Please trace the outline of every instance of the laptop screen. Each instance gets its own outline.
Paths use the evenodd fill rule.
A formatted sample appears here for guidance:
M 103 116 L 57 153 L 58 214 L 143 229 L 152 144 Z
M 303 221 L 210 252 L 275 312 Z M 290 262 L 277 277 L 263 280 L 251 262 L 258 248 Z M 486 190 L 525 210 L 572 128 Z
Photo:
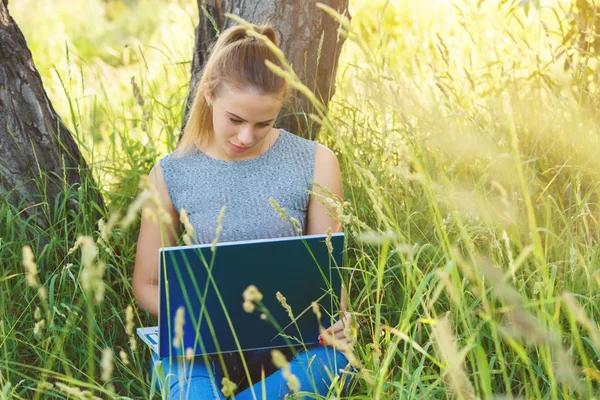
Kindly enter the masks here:
M 326 235 L 311 235 L 224 243 L 192 246 L 163 248 L 159 252 L 159 314 L 158 341 L 159 357 L 210 354 L 318 343 L 319 324 L 328 327 L 339 309 L 342 258 L 344 245 L 344 233 L 336 233 L 331 236 L 329 250 Z M 248 304 L 245 311 L 243 292 L 252 284 L 263 297 L 259 302 L 252 302 L 254 310 Z M 320 322 L 312 308 L 312 302 L 318 303 L 321 316 Z

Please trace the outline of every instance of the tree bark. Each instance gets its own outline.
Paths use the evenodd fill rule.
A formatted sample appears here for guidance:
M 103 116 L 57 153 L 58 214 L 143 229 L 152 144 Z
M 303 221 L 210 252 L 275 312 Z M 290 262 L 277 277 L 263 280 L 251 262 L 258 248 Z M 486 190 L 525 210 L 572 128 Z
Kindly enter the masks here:
M 338 23 L 316 7 L 317 0 L 296 1 L 292 0 L 197 0 L 200 15 L 199 24 L 196 29 L 195 49 L 192 63 L 190 89 L 184 113 L 184 121 L 186 121 L 196 86 L 201 74 L 202 68 L 207 58 L 207 52 L 216 37 L 216 32 L 206 13 L 210 15 L 219 31 L 229 27 L 235 23 L 224 17 L 225 12 L 237 15 L 254 24 L 267 23 L 273 26 L 278 35 L 279 45 L 303 83 L 309 87 L 326 106 L 335 91 L 335 74 L 343 40 L 337 33 Z M 289 107 L 284 107 L 277 121 L 277 126 L 310 139 L 315 139 L 318 125 L 307 116 L 315 110 L 303 95 L 297 94 Z M 348 0 L 322 0 L 321 2 L 347 15 Z M 320 40 L 323 34 L 323 40 L 320 58 L 318 57 Z
M 33 63 L 32 57 L 22 33 L 8 11 L 7 0 L 1 0 L 0 5 L 0 195 L 22 210 L 21 217 L 31 218 L 43 229 L 47 228 L 52 218 L 55 201 L 58 195 L 74 185 L 78 186 L 82 181 L 82 174 L 90 174 L 87 165 L 70 133 L 56 113 L 44 90 L 41 78 Z M 95 189 L 85 188 L 93 191 L 84 196 L 95 200 L 100 208 L 104 207 L 101 196 Z M 79 204 L 74 200 L 70 200 L 66 207 L 79 213 Z M 37 207 L 41 203 L 47 203 L 47 211 L 43 212 L 43 207 Z

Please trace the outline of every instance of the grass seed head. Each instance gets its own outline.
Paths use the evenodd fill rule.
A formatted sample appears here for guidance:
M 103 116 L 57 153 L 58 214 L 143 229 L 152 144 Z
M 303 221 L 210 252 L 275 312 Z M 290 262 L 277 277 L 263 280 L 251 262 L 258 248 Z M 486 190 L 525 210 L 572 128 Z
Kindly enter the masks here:
M 180 306 L 176 312 L 174 328 L 175 333 L 173 341 L 173 347 L 178 348 L 182 345 L 183 339 L 183 327 L 185 323 L 185 311 L 183 306 Z
M 252 302 L 248 301 L 244 301 L 242 306 L 245 312 L 249 313 L 253 313 L 255 309 L 255 304 Z
M 100 234 L 97 241 L 98 244 L 105 248 L 105 249 L 109 254 L 113 254 L 112 248 L 109 245 L 109 237 L 112 232 L 114 227 L 121 217 L 121 213 L 118 211 L 113 213 L 106 224 L 104 219 L 99 219 L 98 224 L 99 232 Z
M 188 362 L 193 360 L 195 355 L 194 352 L 194 350 L 192 348 L 188 347 L 185 351 L 185 360 L 188 361 Z
M 584 310 L 570 293 L 565 292 L 563 295 L 563 299 L 564 303 L 568 310 L 572 312 L 575 316 L 577 320 L 588 332 L 593 343 L 600 349 L 600 333 L 597 326 L 588 316 Z
M 288 362 L 286 358 L 282 352 L 276 349 L 271 351 L 272 360 L 275 366 L 279 369 L 287 368 L 288 366 Z
M 505 315 L 506 324 L 505 329 L 507 333 L 516 338 L 523 339 L 530 344 L 557 343 L 558 339 L 543 328 L 544 324 L 531 313 L 523 310 L 516 309 L 508 311 Z
M 458 347 L 452 333 L 452 329 L 448 320 L 444 318 L 437 321 L 433 326 L 433 330 L 436 344 L 439 352 L 446 365 L 445 373 L 450 390 L 454 393 L 460 393 L 461 398 L 470 399 L 474 399 L 474 392 L 470 382 L 463 368 L 463 359 L 459 354 Z
M 300 384 L 299 380 L 295 375 L 290 372 L 292 371 L 288 371 L 288 372 L 283 374 L 284 376 L 287 380 L 288 384 L 287 384 L 289 389 L 294 393 L 296 393 L 300 391 Z
M 80 278 L 82 287 L 86 293 L 93 294 L 95 301 L 98 303 L 102 302 L 104 298 L 105 288 L 103 277 L 106 268 L 106 264 L 102 261 L 97 262 L 99 263 L 84 265 Z
M 278 350 L 273 350 L 271 353 L 272 357 L 272 361 L 277 368 L 282 370 L 282 374 L 288 383 L 288 387 L 294 394 L 300 390 L 300 383 L 298 379 L 295 375 L 291 373 L 290 365 L 284 354 Z
M 288 219 L 287 212 L 286 214 L 286 209 L 282 207 L 281 206 L 274 198 L 270 197 L 268 200 L 271 205 L 279 215 L 282 221 L 287 221 Z
M 31 287 L 37 288 L 40 284 L 38 280 L 38 270 L 32 250 L 29 246 L 22 246 L 22 263 L 25 270 L 26 276 L 27 285 Z
M 121 361 L 124 365 L 129 365 L 130 363 L 128 354 L 123 350 L 121 349 L 119 353 L 119 357 Z
M 333 248 L 331 240 L 332 236 L 332 232 L 331 228 L 328 228 L 326 232 L 326 236 L 325 243 L 327 248 L 330 255 L 333 254 Z
M 139 211 L 143 209 L 143 215 L 148 217 L 155 223 L 159 221 L 168 225 L 171 225 L 173 221 L 170 214 L 163 207 L 156 187 L 148 184 L 147 176 L 145 179 L 140 179 L 140 191 L 137 197 L 130 205 L 125 216 L 121 221 L 121 225 L 124 229 L 128 228 L 135 219 Z
M 313 313 L 315 314 L 319 322 L 320 323 L 322 316 L 319 306 L 320 305 L 316 302 L 312 302 L 311 305 Z
M 135 76 L 132 76 L 130 82 L 131 82 L 132 90 L 134 96 L 138 104 L 142 107 L 144 106 L 145 102 L 140 89 L 135 80 Z
M 249 285 L 245 291 L 243 293 L 243 297 L 245 301 L 254 302 L 258 302 L 262 301 L 263 297 L 262 293 L 259 291 L 255 285 Z
M 43 318 L 35 323 L 33 333 L 35 337 L 39 337 L 43 328 L 45 325 L 45 321 Z
M 187 214 L 186 210 L 182 208 L 179 215 L 180 217 L 180 221 L 184 226 L 185 230 L 185 234 L 183 236 L 183 240 L 187 245 L 191 245 L 192 243 L 191 238 L 195 237 L 194 236 L 194 229 L 189 220 L 188 214 Z
M 217 225 L 222 226 L 224 217 L 226 212 L 226 205 L 223 205 L 221 208 L 219 215 L 217 219 Z
M 294 317 L 291 307 L 287 302 L 287 300 L 278 290 L 276 293 L 276 298 L 287 312 L 289 317 L 290 317 L 293 321 Z
M 236 384 L 226 377 L 224 377 L 221 382 L 222 387 L 221 390 L 222 394 L 227 398 L 233 396 L 237 388 Z
M 135 328 L 134 319 L 134 313 L 133 308 L 130 304 L 126 309 L 126 332 L 129 336 L 134 334 L 134 326 Z
M 298 235 L 302 235 L 303 231 L 300 223 L 296 218 L 292 217 L 290 217 L 289 220 L 292 225 L 293 228 Z
M 65 314 L 60 311 L 56 306 L 53 306 L 53 310 L 55 314 L 61 316 L 61 317 L 66 319 L 67 318 Z
M 132 352 L 136 351 L 137 347 L 137 343 L 136 341 L 134 329 L 135 329 L 134 314 L 133 308 L 130 304 L 126 310 L 126 332 L 129 337 L 129 342 L 130 348 Z
M 82 390 L 77 387 L 68 386 L 68 385 L 61 382 L 55 382 L 54 384 L 55 388 L 61 392 L 73 397 L 77 399 L 87 400 L 92 399 L 97 400 L 101 400 L 100 398 L 93 395 L 90 391 L 86 390 Z
M 48 391 L 53 389 L 54 385 L 51 383 L 46 381 L 42 381 L 37 384 L 37 388 L 41 391 Z
M 215 238 L 213 239 L 211 251 L 212 249 L 213 253 L 216 249 L 216 246 L 218 242 L 223 229 L 223 222 L 226 210 L 226 205 L 223 205 L 220 211 L 219 215 L 217 219 L 217 226 L 215 234 Z
M 118 210 L 110 216 L 109 220 L 105 223 L 103 219 L 98 220 L 98 224 L 100 233 L 100 237 L 105 243 L 108 242 L 108 237 L 112 232 L 116 224 L 121 218 L 121 214 Z
M 113 354 L 111 348 L 105 348 L 102 353 L 101 364 L 101 377 L 102 381 L 107 382 L 111 379 L 113 371 Z

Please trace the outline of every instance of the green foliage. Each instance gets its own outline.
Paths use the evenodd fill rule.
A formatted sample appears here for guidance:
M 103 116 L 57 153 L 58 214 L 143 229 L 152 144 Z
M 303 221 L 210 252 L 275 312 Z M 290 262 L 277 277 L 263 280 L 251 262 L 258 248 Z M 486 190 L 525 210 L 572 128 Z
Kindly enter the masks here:
M 596 51 L 580 42 L 578 18 L 589 20 L 589 7 L 566 2 L 502 1 L 444 1 L 402 2 L 357 0 L 351 4 L 352 21 L 339 33 L 348 36 L 339 67 L 336 95 L 324 120 L 320 140 L 336 151 L 343 168 L 346 203 L 337 205 L 350 241 L 348 275 L 352 307 L 361 323 L 354 353 L 363 366 L 351 386 L 348 398 L 488 398 L 501 395 L 529 398 L 592 398 L 600 393 L 600 353 L 599 184 Z M 32 222 L 17 218 L 21 207 L 0 202 L 0 257 L 6 266 L 0 274 L 0 392 L 9 397 L 66 397 L 73 389 L 93 391 L 97 396 L 148 397 L 151 392 L 147 349 L 130 347 L 125 309 L 134 304 L 130 285 L 138 223 L 103 228 L 89 218 L 82 192 L 71 188 L 54 207 L 52 229 L 44 233 Z M 140 6 L 151 2 L 90 2 L 87 9 L 98 8 L 105 31 L 115 21 L 156 21 L 155 32 L 177 32 L 159 37 L 137 28 L 122 28 L 111 40 L 123 61 L 127 51 L 136 52 L 127 63 L 81 57 L 80 43 L 103 34 L 87 32 L 79 39 L 70 36 L 67 54 L 62 40 L 49 53 L 57 57 L 41 71 L 52 99 L 76 136 L 99 180 L 110 209 L 103 220 L 126 213 L 139 189 L 140 177 L 175 144 L 187 88 L 193 23 L 183 17 L 195 7 L 195 2 L 171 2 L 167 7 L 178 22 L 142 13 Z M 39 284 L 30 284 L 22 266 L 24 243 L 34 248 Z M 101 380 L 101 358 L 106 348 L 112 350 L 114 367 L 110 380 Z M 84 205 L 84 211 L 66 222 L 64 200 L 73 199 Z M 104 297 L 97 301 L 98 286 L 83 284 L 90 271 L 101 271 Z M 91 236 L 75 252 L 66 238 L 73 232 Z M 128 50 L 115 43 L 133 34 L 147 35 Z M 90 268 L 84 255 L 92 243 L 98 251 Z M 148 325 L 150 317 L 136 310 L 135 326 Z M 41 32 L 48 32 L 47 19 L 35 21 Z M 50 240 L 43 248 L 37 245 L 36 238 L 42 234 Z M 76 26 L 76 18 L 57 18 L 63 24 Z M 33 46 L 36 59 L 45 55 Z

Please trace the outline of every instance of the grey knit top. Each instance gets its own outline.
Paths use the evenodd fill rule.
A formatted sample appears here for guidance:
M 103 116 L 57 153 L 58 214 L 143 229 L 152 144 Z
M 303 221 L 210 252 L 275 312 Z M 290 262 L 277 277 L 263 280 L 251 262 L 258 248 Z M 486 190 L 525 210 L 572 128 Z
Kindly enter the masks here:
M 222 206 L 226 206 L 219 242 L 233 241 L 293 236 L 297 234 L 290 221 L 283 221 L 279 214 L 269 202 L 269 198 L 273 198 L 285 210 L 288 217 L 292 217 L 299 221 L 304 234 L 306 230 L 306 219 L 309 196 L 308 190 L 312 189 L 316 143 L 302 138 L 280 129 L 280 134 L 270 149 L 260 156 L 249 160 L 235 161 L 216 160 L 197 150 L 178 158 L 175 152 L 171 153 L 159 160 L 168 192 L 173 205 L 178 212 L 183 208 L 187 212 L 190 222 L 194 229 L 194 241 L 201 244 L 212 242 L 215 237 L 218 217 Z

